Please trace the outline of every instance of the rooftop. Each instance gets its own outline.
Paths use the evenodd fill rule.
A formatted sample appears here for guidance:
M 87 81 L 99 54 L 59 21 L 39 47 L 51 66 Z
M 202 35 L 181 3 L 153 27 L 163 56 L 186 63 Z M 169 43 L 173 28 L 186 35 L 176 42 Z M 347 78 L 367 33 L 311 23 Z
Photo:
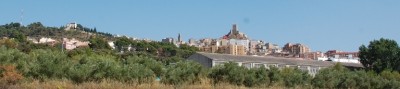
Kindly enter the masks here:
M 237 55 L 223 54 L 211 53 L 197 52 L 196 54 L 202 55 L 215 61 L 226 61 L 245 62 L 250 62 L 255 63 L 253 62 L 260 63 L 274 63 L 278 64 L 295 65 L 303 65 L 318 66 L 325 67 L 332 66 L 336 64 L 336 62 L 326 61 L 308 60 L 299 59 L 291 58 L 274 57 L 270 56 L 253 56 L 241 55 L 243 56 Z M 340 63 L 344 66 L 349 67 L 355 67 L 362 68 L 363 66 L 362 64 L 356 63 Z

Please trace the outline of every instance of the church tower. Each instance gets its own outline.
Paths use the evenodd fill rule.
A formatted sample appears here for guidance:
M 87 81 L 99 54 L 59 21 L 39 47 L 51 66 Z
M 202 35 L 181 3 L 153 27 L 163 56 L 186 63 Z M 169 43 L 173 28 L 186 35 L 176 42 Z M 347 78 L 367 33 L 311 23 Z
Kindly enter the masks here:
M 181 40 L 181 36 L 179 32 L 178 35 L 178 42 L 180 45 L 182 41 Z

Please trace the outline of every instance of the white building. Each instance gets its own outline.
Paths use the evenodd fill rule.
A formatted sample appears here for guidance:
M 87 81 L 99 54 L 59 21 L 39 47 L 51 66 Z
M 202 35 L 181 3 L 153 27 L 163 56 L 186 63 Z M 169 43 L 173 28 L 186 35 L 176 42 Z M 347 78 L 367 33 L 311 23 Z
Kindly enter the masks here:
M 38 40 L 37 40 L 33 38 L 27 37 L 28 40 L 33 42 L 33 43 L 37 44 L 41 43 L 40 44 L 46 43 L 55 44 L 57 41 L 51 38 L 43 37 Z
M 89 42 L 88 41 L 82 42 L 84 41 L 80 41 L 74 38 L 70 39 L 66 38 L 63 38 L 63 44 L 64 48 L 68 50 L 72 50 L 78 47 L 85 46 L 89 46 Z
M 115 45 L 113 41 L 109 41 L 108 44 L 112 49 L 115 49 Z
M 65 29 L 63 29 L 68 31 L 69 30 L 76 30 L 77 28 L 77 23 L 75 22 L 71 23 L 69 23 L 67 24 Z
M 332 58 L 331 59 L 327 59 L 332 61 L 335 62 L 349 63 L 360 63 L 359 59 L 342 59 L 338 58 L 340 59 Z
M 230 39 L 228 43 L 228 45 L 241 45 L 245 47 L 245 52 L 248 52 L 249 50 L 249 46 L 250 40 L 244 40 L 234 39 Z
M 212 67 L 228 62 L 234 62 L 238 64 L 239 66 L 243 66 L 247 68 L 257 68 L 262 66 L 268 69 L 270 66 L 276 67 L 280 69 L 288 67 L 293 68 L 299 68 L 300 70 L 308 72 L 312 76 L 316 74 L 320 69 L 335 65 L 337 63 L 333 62 L 326 61 L 306 60 L 302 60 L 290 58 L 269 57 L 259 56 L 240 56 L 234 55 L 224 54 L 206 53 L 198 52 L 189 57 L 188 60 L 190 60 L 198 62 L 204 66 L 209 68 Z M 358 63 L 342 63 L 343 66 L 350 68 L 363 68 L 363 65 L 362 65 Z
M 281 53 L 282 52 L 282 48 L 279 47 L 279 45 L 270 43 L 266 43 L 265 46 L 266 44 L 266 48 L 267 48 L 269 53 Z
M 328 58 L 328 61 L 338 62 L 347 63 L 360 63 L 359 59 L 360 60 L 358 57 L 352 57 L 354 56 L 350 54 L 345 56 L 348 56 L 346 57 L 341 57 L 338 55 L 336 55 L 333 57 Z

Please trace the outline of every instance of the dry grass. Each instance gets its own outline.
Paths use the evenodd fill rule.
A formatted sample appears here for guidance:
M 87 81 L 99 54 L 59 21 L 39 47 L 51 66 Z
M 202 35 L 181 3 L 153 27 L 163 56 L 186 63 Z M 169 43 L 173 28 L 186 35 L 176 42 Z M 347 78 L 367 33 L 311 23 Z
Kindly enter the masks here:
M 87 82 L 79 84 L 76 84 L 70 81 L 66 80 L 49 80 L 45 82 L 40 82 L 36 80 L 35 81 L 29 82 L 24 82 L 13 85 L 5 86 L 2 88 L 15 89 L 245 89 L 245 87 L 239 86 L 235 86 L 227 84 L 222 84 L 214 86 L 210 84 L 203 83 L 187 85 L 182 85 L 176 86 L 163 84 L 159 82 L 141 84 L 129 83 L 124 83 L 122 82 L 105 80 L 101 82 Z
M 174 85 L 163 84 L 159 82 L 147 83 L 143 84 L 131 83 L 127 83 L 116 81 L 108 80 L 104 80 L 101 82 L 87 82 L 79 84 L 76 84 L 68 80 L 48 80 L 44 82 L 39 82 L 38 80 L 30 81 L 31 82 L 25 81 L 14 85 L 10 85 L 2 88 L 15 89 L 247 89 L 247 87 L 241 86 L 232 85 L 228 83 L 221 83 L 214 86 L 211 83 L 209 79 L 201 79 L 198 83 L 194 84 L 190 84 L 178 85 L 174 86 Z M 267 88 L 271 89 L 282 89 L 285 87 L 273 86 Z M 259 88 L 255 87 L 251 89 L 264 89 L 267 87 L 261 87 Z

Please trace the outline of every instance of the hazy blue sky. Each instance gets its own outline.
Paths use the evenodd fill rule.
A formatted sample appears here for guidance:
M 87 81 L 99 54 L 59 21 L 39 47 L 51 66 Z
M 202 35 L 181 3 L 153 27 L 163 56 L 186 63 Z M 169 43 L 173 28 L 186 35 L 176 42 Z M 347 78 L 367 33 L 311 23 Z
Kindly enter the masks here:
M 335 49 L 347 51 L 357 51 L 360 44 L 368 44 L 369 41 L 383 37 L 400 41 L 400 0 L 5 0 L 0 3 L 0 24 L 20 21 L 20 13 L 22 8 L 24 12 L 24 17 L 23 24 L 26 25 L 32 22 L 41 22 L 47 26 L 61 26 L 74 21 L 88 27 L 96 27 L 98 31 L 109 32 L 113 34 L 119 34 L 142 38 L 149 38 L 155 40 L 160 40 L 165 37 L 176 37 L 179 32 L 185 40 L 192 38 L 218 38 L 227 33 L 230 29 L 232 24 L 238 24 L 239 30 L 247 34 L 250 38 L 283 45 L 288 42 L 301 43 L 308 45 L 313 51 L 317 50 L 324 51 L 331 49 Z

